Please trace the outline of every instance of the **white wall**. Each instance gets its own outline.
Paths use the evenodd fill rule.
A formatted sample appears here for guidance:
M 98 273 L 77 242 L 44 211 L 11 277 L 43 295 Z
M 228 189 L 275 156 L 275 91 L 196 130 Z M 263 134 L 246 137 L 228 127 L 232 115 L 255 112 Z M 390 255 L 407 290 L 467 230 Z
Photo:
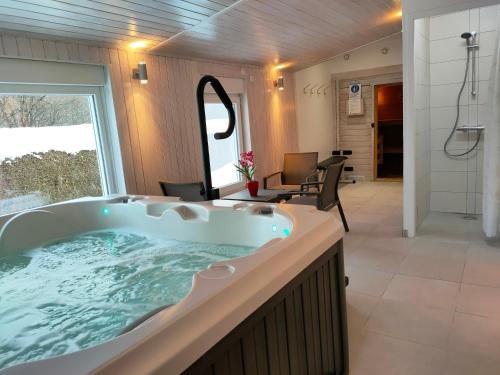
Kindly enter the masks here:
M 455 122 L 457 96 L 464 77 L 466 62 L 466 42 L 458 36 L 465 31 L 478 31 L 479 57 L 476 61 L 477 86 L 478 94 L 474 97 L 471 93 L 471 73 L 469 73 L 468 80 L 461 98 L 459 125 L 484 125 L 490 71 L 496 32 L 496 6 L 491 6 L 463 11 L 430 18 L 431 125 L 431 211 L 481 213 L 482 169 L 482 140 L 478 152 L 473 152 L 465 158 L 451 159 L 444 154 L 443 146 Z M 448 148 L 453 153 L 461 153 L 472 147 L 476 140 L 476 134 L 455 132 Z
M 334 111 L 335 98 L 332 98 L 331 85 L 331 74 L 341 73 L 387 66 L 398 65 L 402 64 L 402 48 L 401 33 L 399 33 L 349 52 L 350 56 L 349 60 L 344 60 L 344 54 L 303 70 L 295 72 L 295 97 L 298 133 L 299 150 L 303 152 L 310 151 L 320 151 L 320 159 L 331 155 L 331 151 L 335 149 L 336 139 Z M 327 95 L 314 93 L 313 95 L 303 93 L 303 89 L 307 84 L 328 87 Z M 389 53 L 385 55 L 380 52 L 383 47 L 388 48 Z
M 423 18 L 435 15 L 453 12 L 491 5 L 500 3 L 498 0 L 402 0 L 403 8 L 403 15 L 412 19 Z
M 404 93 L 404 122 L 405 124 L 404 135 L 404 228 L 410 237 L 414 237 L 416 230 L 416 136 L 416 112 L 414 98 L 415 85 L 414 78 L 415 71 L 414 68 L 414 19 L 423 18 L 451 12 L 489 5 L 498 4 L 499 0 L 402 0 L 403 18 L 403 71 Z
M 415 130 L 416 140 L 416 158 L 415 162 L 416 168 L 415 176 L 416 180 L 416 224 L 419 226 L 428 213 L 430 208 L 430 174 L 431 170 L 430 145 L 431 141 L 430 136 L 430 52 L 429 29 L 429 18 L 416 20 L 415 24 L 414 42 L 415 46 L 414 51 L 415 56 L 414 69 L 415 91 L 414 96 L 416 115 L 416 126 Z

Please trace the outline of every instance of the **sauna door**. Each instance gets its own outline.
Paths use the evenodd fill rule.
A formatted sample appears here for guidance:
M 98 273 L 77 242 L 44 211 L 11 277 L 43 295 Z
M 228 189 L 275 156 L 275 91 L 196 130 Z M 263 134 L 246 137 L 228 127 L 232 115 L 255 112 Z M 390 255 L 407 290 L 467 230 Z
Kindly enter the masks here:
M 401 180 L 403 176 L 403 87 L 402 83 L 390 83 L 392 84 L 374 85 L 374 138 L 373 175 L 375 180 Z

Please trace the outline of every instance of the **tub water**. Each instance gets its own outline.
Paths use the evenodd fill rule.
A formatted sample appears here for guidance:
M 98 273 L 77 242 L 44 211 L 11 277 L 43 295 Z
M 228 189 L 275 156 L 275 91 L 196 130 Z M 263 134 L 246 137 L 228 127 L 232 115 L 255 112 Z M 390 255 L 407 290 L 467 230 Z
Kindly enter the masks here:
M 190 291 L 193 274 L 215 262 L 248 255 L 255 250 L 250 247 L 151 239 L 136 233 L 119 230 L 107 230 L 87 233 L 53 244 L 7 256 L 0 256 L 0 369 L 17 364 L 73 352 L 96 345 L 117 336 L 125 327 L 146 313 L 161 306 L 178 302 Z

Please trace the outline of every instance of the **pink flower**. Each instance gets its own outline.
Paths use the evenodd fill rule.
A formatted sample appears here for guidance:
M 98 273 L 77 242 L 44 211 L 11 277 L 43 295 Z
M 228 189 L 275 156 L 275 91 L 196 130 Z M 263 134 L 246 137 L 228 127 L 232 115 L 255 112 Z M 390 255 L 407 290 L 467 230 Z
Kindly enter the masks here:
M 239 172 L 244 175 L 247 180 L 252 180 L 255 172 L 255 167 L 254 156 L 253 151 L 246 151 L 248 152 L 244 152 L 240 153 L 240 158 L 238 161 L 238 165 L 235 165 Z
M 243 160 L 253 163 L 254 162 L 254 158 L 253 151 L 247 151 L 249 152 L 244 152 L 240 154 L 240 158 Z

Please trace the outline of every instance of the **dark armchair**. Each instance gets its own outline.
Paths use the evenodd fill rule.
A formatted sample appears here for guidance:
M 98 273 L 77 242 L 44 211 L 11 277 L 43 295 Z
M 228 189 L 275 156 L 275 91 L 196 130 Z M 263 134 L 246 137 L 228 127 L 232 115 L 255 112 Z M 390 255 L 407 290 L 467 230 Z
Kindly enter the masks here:
M 183 183 L 175 183 L 160 181 L 159 183 L 162 190 L 164 196 L 169 196 L 178 197 L 184 201 L 205 201 L 205 190 L 203 182 Z
M 321 181 L 302 183 L 300 191 L 291 191 L 283 195 L 283 199 L 293 195 L 297 195 L 287 201 L 287 204 L 300 204 L 316 206 L 318 210 L 327 211 L 336 206 L 337 206 L 346 232 L 350 231 L 343 210 L 338 193 L 338 187 L 342 171 L 344 164 L 344 160 L 339 163 L 327 165 L 324 175 L 324 179 Z M 319 191 L 308 191 L 309 186 L 316 186 L 318 185 L 322 186 Z
M 301 183 L 308 181 L 308 179 L 313 178 L 316 174 L 318 163 L 318 152 L 308 152 L 306 153 L 284 153 L 284 159 L 283 170 L 264 177 L 264 189 L 270 189 L 274 188 L 279 189 L 298 189 Z M 279 176 L 279 184 L 272 186 L 271 183 L 271 179 L 276 177 Z

